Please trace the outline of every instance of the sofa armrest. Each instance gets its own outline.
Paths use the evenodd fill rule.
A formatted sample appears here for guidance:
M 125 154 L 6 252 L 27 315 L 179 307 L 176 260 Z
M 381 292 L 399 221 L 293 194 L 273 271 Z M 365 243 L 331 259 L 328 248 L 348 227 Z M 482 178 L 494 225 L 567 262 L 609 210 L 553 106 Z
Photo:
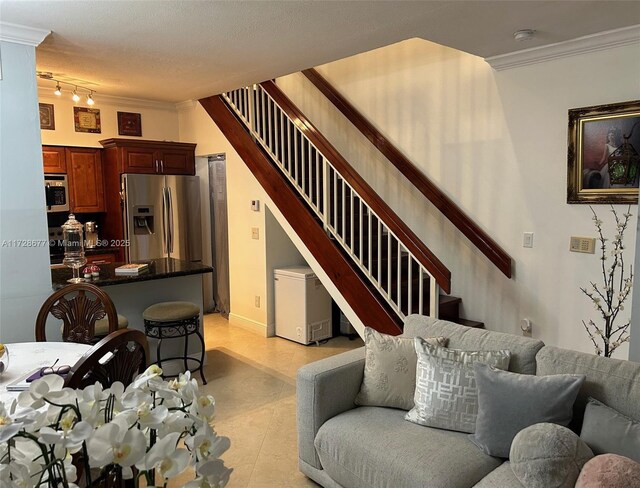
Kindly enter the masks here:
M 359 392 L 363 377 L 364 367 L 364 347 L 336 355 L 307 365 L 299 369 L 297 373 L 297 421 L 299 458 L 317 469 L 323 469 L 314 446 L 314 441 L 319 428 L 329 419 L 339 414 L 355 407 L 355 398 Z

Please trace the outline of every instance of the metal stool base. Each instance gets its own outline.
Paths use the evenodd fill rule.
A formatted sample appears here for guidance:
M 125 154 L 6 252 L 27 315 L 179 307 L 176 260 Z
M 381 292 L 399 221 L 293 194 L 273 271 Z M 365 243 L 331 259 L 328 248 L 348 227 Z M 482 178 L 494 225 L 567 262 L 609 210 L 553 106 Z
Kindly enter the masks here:
M 192 372 L 199 371 L 203 384 L 207 384 L 203 370 L 205 354 L 205 346 L 203 337 L 199 329 L 199 315 L 197 315 L 186 319 L 177 321 L 155 321 L 144 319 L 145 333 L 148 337 L 158 339 L 158 343 L 156 349 L 156 364 L 162 369 L 162 361 L 177 360 L 183 360 L 184 364 L 184 370 Z M 166 358 L 162 358 L 161 351 L 162 339 L 179 338 L 184 336 L 184 355 Z M 188 340 L 189 336 L 195 334 L 201 343 L 202 351 L 200 359 L 194 358 L 188 356 Z M 188 362 L 193 361 L 199 365 L 196 368 L 190 369 Z M 168 377 L 175 377 L 179 375 L 162 375 Z

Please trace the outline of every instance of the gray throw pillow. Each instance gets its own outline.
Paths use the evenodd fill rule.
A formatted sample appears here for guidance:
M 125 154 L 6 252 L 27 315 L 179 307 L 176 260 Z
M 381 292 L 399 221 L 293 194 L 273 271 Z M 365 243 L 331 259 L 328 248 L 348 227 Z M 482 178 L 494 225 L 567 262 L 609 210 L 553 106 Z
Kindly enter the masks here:
M 580 436 L 591 448 L 595 454 L 601 454 L 610 453 L 624 456 L 640 463 L 640 422 L 627 417 L 615 410 L 594 399 L 590 398 L 587 404 Z
M 411 422 L 426 426 L 471 433 L 475 431 L 476 418 L 478 411 L 478 401 L 473 364 L 481 362 L 504 369 L 509 368 L 510 352 L 505 350 L 491 351 L 466 351 L 445 348 L 430 344 L 420 338 L 415 338 L 415 346 L 418 358 L 413 409 L 406 414 L 405 419 Z
M 507 458 L 514 438 L 519 431 L 534 424 L 546 422 L 567 426 L 572 418 L 575 399 L 585 379 L 585 375 L 567 374 L 539 376 L 520 374 L 497 370 L 486 365 L 478 363 L 474 365 L 478 390 L 479 411 L 477 418 L 475 434 L 469 437 L 472 442 L 488 455 Z
M 367 406 L 380 406 L 410 410 L 413 406 L 413 398 L 416 379 L 416 366 L 417 358 L 412 338 L 405 338 L 383 334 L 367 327 L 364 334 L 365 342 L 365 366 L 363 380 L 360 391 L 355 400 L 356 405 Z M 447 340 L 442 337 L 425 339 L 429 343 L 445 345 Z
M 515 436 L 510 450 L 509 461 L 514 474 L 526 488 L 574 488 L 576 482 L 584 464 L 594 457 L 593 453 L 587 444 L 568 428 L 556 424 L 546 423 L 542 423 L 533 425 L 522 430 Z

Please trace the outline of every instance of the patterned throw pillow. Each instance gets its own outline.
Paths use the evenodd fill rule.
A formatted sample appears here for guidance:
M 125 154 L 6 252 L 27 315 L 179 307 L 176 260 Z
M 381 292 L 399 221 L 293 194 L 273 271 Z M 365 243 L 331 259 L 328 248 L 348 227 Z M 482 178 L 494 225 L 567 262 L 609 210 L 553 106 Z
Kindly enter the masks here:
M 364 334 L 365 342 L 365 363 L 364 376 L 360 391 L 355 400 L 356 405 L 367 406 L 381 406 L 408 410 L 413 407 L 417 358 L 413 338 L 405 338 L 383 334 L 367 327 Z M 446 345 L 446 339 L 442 337 L 425 339 L 428 343 Z
M 478 409 L 478 396 L 473 365 L 477 362 L 484 363 L 505 370 L 509 367 L 510 352 L 506 350 L 488 351 L 465 351 L 435 346 L 424 341 L 420 338 L 415 338 L 415 345 L 417 356 L 416 386 L 414 399 L 415 407 L 405 415 L 405 419 L 421 425 L 469 433 L 474 433 Z

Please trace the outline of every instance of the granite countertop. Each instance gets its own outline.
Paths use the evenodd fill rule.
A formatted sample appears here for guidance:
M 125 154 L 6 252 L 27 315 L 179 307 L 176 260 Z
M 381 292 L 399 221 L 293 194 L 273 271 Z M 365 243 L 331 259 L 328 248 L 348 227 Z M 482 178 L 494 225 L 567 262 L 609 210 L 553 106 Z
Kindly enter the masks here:
M 114 263 L 99 265 L 100 269 L 100 276 L 86 281 L 99 287 L 162 279 L 189 275 L 209 273 L 213 272 L 213 268 L 199 263 L 188 262 L 172 258 L 163 258 L 159 259 L 140 261 L 139 262 L 149 263 L 149 268 L 136 275 L 116 275 L 114 269 L 119 266 L 125 263 Z M 59 267 L 51 268 L 53 290 L 57 290 L 69 284 L 67 280 L 72 278 L 72 269 L 63 266 Z

